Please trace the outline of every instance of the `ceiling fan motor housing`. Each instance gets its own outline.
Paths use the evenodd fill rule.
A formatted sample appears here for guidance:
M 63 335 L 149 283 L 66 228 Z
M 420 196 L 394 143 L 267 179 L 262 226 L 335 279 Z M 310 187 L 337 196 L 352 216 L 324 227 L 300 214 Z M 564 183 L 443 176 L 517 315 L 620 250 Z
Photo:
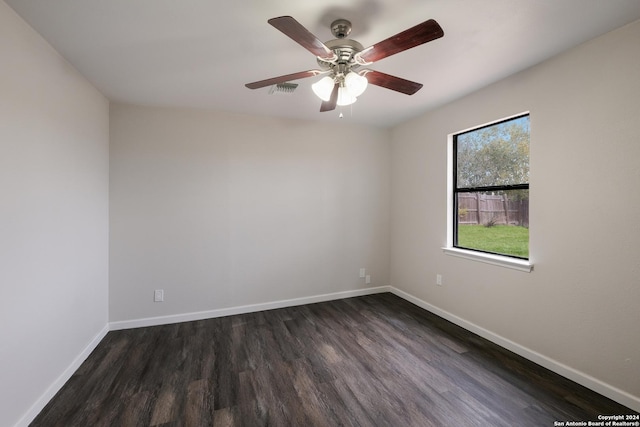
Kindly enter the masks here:
M 336 39 L 325 42 L 325 45 L 336 54 L 337 58 L 334 62 L 325 61 L 319 58 L 317 61 L 320 67 L 324 70 L 331 70 L 336 68 L 336 66 L 340 65 L 349 69 L 354 69 L 360 66 L 354 59 L 354 55 L 364 49 L 360 43 L 351 39 L 346 39 Z

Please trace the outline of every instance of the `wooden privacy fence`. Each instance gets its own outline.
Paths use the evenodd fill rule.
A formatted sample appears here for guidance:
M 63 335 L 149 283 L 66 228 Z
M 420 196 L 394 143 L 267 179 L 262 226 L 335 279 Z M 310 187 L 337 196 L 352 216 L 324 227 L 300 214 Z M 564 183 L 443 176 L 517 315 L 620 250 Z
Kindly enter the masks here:
M 506 195 L 491 195 L 480 193 L 458 193 L 458 224 L 487 224 L 518 225 L 528 227 L 529 221 L 528 200 L 509 200 Z

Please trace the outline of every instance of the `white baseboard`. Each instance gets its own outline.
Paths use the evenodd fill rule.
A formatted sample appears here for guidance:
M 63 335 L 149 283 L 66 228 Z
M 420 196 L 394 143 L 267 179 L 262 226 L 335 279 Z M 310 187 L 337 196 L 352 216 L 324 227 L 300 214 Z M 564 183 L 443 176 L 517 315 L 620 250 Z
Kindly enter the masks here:
M 389 287 L 392 293 L 426 310 L 451 322 L 490 341 L 560 375 L 588 388 L 640 413 L 640 397 L 634 396 L 624 391 L 612 386 L 586 374 L 539 353 L 503 337 L 455 315 L 430 304 L 408 293 L 393 287 Z
M 218 309 L 198 312 L 129 320 L 112 322 L 110 324 L 110 330 L 118 330 L 161 325 L 235 315 L 261 311 L 295 306 L 353 297 L 386 292 L 390 292 L 391 288 L 388 286 L 379 286 L 381 287 L 359 289 L 292 299 Z
M 107 323 L 103 328 L 89 343 L 64 371 L 48 388 L 40 397 L 29 409 L 18 422 L 14 427 L 27 427 L 36 417 L 55 395 L 73 375 L 80 366 L 103 339 L 109 331 L 109 327 Z

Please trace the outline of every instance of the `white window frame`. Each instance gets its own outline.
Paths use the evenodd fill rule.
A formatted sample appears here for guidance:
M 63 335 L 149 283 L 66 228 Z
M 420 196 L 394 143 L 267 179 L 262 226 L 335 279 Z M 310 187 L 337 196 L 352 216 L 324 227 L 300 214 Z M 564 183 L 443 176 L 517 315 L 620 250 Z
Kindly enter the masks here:
M 521 259 L 505 256 L 458 248 L 453 246 L 454 238 L 454 217 L 453 213 L 454 207 L 454 184 L 453 171 L 454 153 L 453 144 L 455 135 L 483 127 L 489 126 L 525 115 L 531 114 L 527 111 L 503 118 L 477 126 L 449 134 L 447 138 L 447 225 L 446 246 L 442 248 L 445 254 L 498 266 L 517 270 L 530 273 L 533 269 L 533 264 L 530 253 L 528 260 Z

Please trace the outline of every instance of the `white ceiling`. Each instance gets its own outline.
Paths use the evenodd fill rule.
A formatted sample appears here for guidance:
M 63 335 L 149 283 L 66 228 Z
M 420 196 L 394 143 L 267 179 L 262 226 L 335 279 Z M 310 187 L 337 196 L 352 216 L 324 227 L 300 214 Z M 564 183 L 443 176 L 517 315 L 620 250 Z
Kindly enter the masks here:
M 339 121 L 337 112 L 319 113 L 320 102 L 311 91 L 310 85 L 320 78 L 298 79 L 299 86 L 293 94 L 269 94 L 268 88 L 251 90 L 244 87 L 245 83 L 318 67 L 313 55 L 267 23 L 268 18 L 290 14 L 323 41 L 332 39 L 329 26 L 334 19 L 345 18 L 353 22 L 351 37 L 367 47 L 430 18 L 439 22 L 446 35 L 442 38 L 382 60 L 368 67 L 425 84 L 421 91 L 409 96 L 371 85 L 352 107 L 344 107 L 344 120 L 378 126 L 391 126 L 542 61 L 567 49 L 640 18 L 640 0 L 354 0 L 328 1 L 258 0 L 217 1 L 211 0 L 4 0 L 15 10 L 107 97 L 113 101 L 146 105 L 189 107 L 332 122 Z

